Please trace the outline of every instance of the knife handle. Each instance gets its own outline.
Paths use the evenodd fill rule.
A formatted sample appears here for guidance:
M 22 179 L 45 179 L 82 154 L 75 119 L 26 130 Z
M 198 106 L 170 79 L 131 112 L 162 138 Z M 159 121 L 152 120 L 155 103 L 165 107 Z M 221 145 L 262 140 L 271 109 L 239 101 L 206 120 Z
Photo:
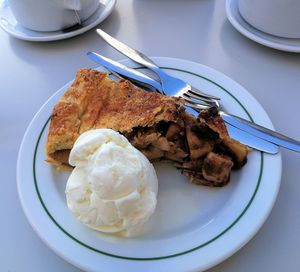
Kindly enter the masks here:
M 104 67 L 117 73 L 125 77 L 136 81 L 140 83 L 144 83 L 147 85 L 151 86 L 157 90 L 163 93 L 161 85 L 159 82 L 136 70 L 132 68 L 126 66 L 118 62 L 103 56 L 94 52 L 88 52 L 87 55 L 90 59 L 96 62 Z
M 294 151 L 299 152 L 300 152 L 300 142 L 296 140 L 274 131 L 259 125 L 232 114 L 226 113 L 221 111 L 218 113 L 220 113 L 222 117 L 225 121 L 233 126 L 238 128 L 244 131 L 257 137 L 275 144 Z

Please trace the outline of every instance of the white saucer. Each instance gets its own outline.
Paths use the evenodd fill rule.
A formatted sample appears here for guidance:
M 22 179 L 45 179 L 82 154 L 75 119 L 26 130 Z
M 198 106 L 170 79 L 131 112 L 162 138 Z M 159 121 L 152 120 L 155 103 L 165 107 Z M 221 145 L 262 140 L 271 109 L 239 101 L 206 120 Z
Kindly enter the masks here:
M 107 18 L 107 17 L 112 11 L 116 3 L 116 0 L 99 0 L 99 7 L 92 16 L 83 22 L 80 26 L 71 28 L 61 31 L 45 32 L 41 32 L 30 30 L 24 27 L 18 23 L 13 14 L 9 6 L 8 0 L 0 0 L 0 25 L 6 32 L 15 37 L 19 39 L 30 41 L 35 41 L 42 42 L 49 41 L 60 40 L 72 37 L 83 33 L 89 30 L 97 25 Z
M 252 40 L 263 45 L 276 49 L 284 51 L 300 53 L 300 39 L 283 38 L 281 37 L 271 35 L 261 31 L 255 28 L 246 22 L 242 17 L 239 12 L 238 7 L 238 0 L 226 0 L 226 11 L 227 17 L 231 24 L 242 34 Z

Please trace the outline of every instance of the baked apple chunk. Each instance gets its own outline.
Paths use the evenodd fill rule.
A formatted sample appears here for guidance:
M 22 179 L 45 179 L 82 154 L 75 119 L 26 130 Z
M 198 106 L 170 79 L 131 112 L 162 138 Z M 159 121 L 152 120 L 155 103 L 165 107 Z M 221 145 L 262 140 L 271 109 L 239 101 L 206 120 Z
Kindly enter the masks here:
M 233 168 L 241 168 L 247 161 L 248 147 L 230 138 L 223 120 L 218 114 L 217 110 L 213 108 L 202 112 L 196 117 L 186 112 L 184 106 L 184 101 L 179 98 L 164 96 L 158 93 L 145 91 L 134 86 L 128 81 L 115 82 L 105 73 L 90 69 L 79 69 L 72 85 L 61 98 L 55 106 L 52 112 L 46 147 L 47 162 L 60 167 L 68 166 L 69 153 L 79 135 L 88 130 L 100 128 L 110 128 L 122 134 L 151 161 L 171 161 L 192 183 L 210 186 L 223 186 L 229 182 L 231 172 Z

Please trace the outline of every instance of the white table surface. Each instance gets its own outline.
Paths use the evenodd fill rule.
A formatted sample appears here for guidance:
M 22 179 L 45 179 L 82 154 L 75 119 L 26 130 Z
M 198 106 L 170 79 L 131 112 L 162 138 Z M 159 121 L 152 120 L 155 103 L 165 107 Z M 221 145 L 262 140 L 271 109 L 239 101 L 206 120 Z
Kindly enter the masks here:
M 102 28 L 116 37 L 141 50 L 149 56 L 166 56 L 186 59 L 210 66 L 224 73 L 241 84 L 253 94 L 263 106 L 271 118 L 277 130 L 300 140 L 300 127 L 299 123 L 300 109 L 300 55 L 277 51 L 257 44 L 244 37 L 235 30 L 226 18 L 224 1 L 210 0 L 119 0 L 113 13 L 101 24 Z M 10 36 L 0 29 L 0 86 L 1 96 L 0 119 L 1 183 L 0 212 L 1 216 L 0 233 L 0 271 L 14 272 L 41 271 L 80 271 L 53 253 L 37 236 L 24 216 L 17 196 L 15 168 L 19 146 L 25 130 L 33 116 L 49 96 L 74 77 L 76 70 L 82 67 L 96 67 L 84 56 L 87 51 L 96 51 L 115 59 L 124 58 L 100 39 L 93 30 L 77 37 L 62 41 L 43 43 L 35 43 L 18 40 Z M 282 183 L 277 200 L 269 218 L 254 238 L 238 252 L 224 262 L 209 270 L 210 272 L 225 271 L 235 272 L 260 271 L 300 271 L 300 154 L 282 149 L 283 165 Z

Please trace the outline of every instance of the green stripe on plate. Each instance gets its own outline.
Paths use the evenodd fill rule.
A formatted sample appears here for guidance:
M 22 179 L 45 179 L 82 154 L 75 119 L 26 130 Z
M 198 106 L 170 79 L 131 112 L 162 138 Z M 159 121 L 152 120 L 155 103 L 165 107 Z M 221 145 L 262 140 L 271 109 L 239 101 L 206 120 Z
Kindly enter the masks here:
M 174 254 L 169 255 L 152 257 L 142 258 L 133 257 L 117 255 L 102 251 L 86 244 L 75 237 L 66 231 L 55 219 L 51 214 L 47 208 L 45 203 L 39 190 L 36 172 L 36 159 L 37 153 L 41 138 L 50 119 L 50 116 L 43 126 L 40 133 L 35 147 L 33 161 L 33 175 L 34 183 L 37 195 L 40 201 L 43 208 L 48 216 L 55 225 L 66 235 L 74 241 L 80 245 L 95 252 L 111 257 L 122 259 L 140 261 L 149 261 L 165 259 L 172 258 L 187 254 L 202 248 L 210 244 L 222 236 L 234 226 L 244 215 L 251 205 L 256 195 L 259 188 L 263 172 L 264 156 L 263 152 L 260 152 L 260 167 L 259 174 L 256 186 L 254 191 L 248 203 L 241 213 L 230 225 L 217 235 L 211 239 L 206 242 L 199 245 L 188 250 Z M 181 69 L 166 67 L 160 67 L 163 69 L 178 71 L 190 74 L 208 81 L 220 88 L 233 98 L 242 108 L 245 112 L 251 121 L 254 121 L 250 114 L 242 103 L 231 93 L 222 86 L 215 82 L 210 79 L 192 72 L 186 71 Z M 138 67 L 134 69 L 140 69 L 143 67 Z

